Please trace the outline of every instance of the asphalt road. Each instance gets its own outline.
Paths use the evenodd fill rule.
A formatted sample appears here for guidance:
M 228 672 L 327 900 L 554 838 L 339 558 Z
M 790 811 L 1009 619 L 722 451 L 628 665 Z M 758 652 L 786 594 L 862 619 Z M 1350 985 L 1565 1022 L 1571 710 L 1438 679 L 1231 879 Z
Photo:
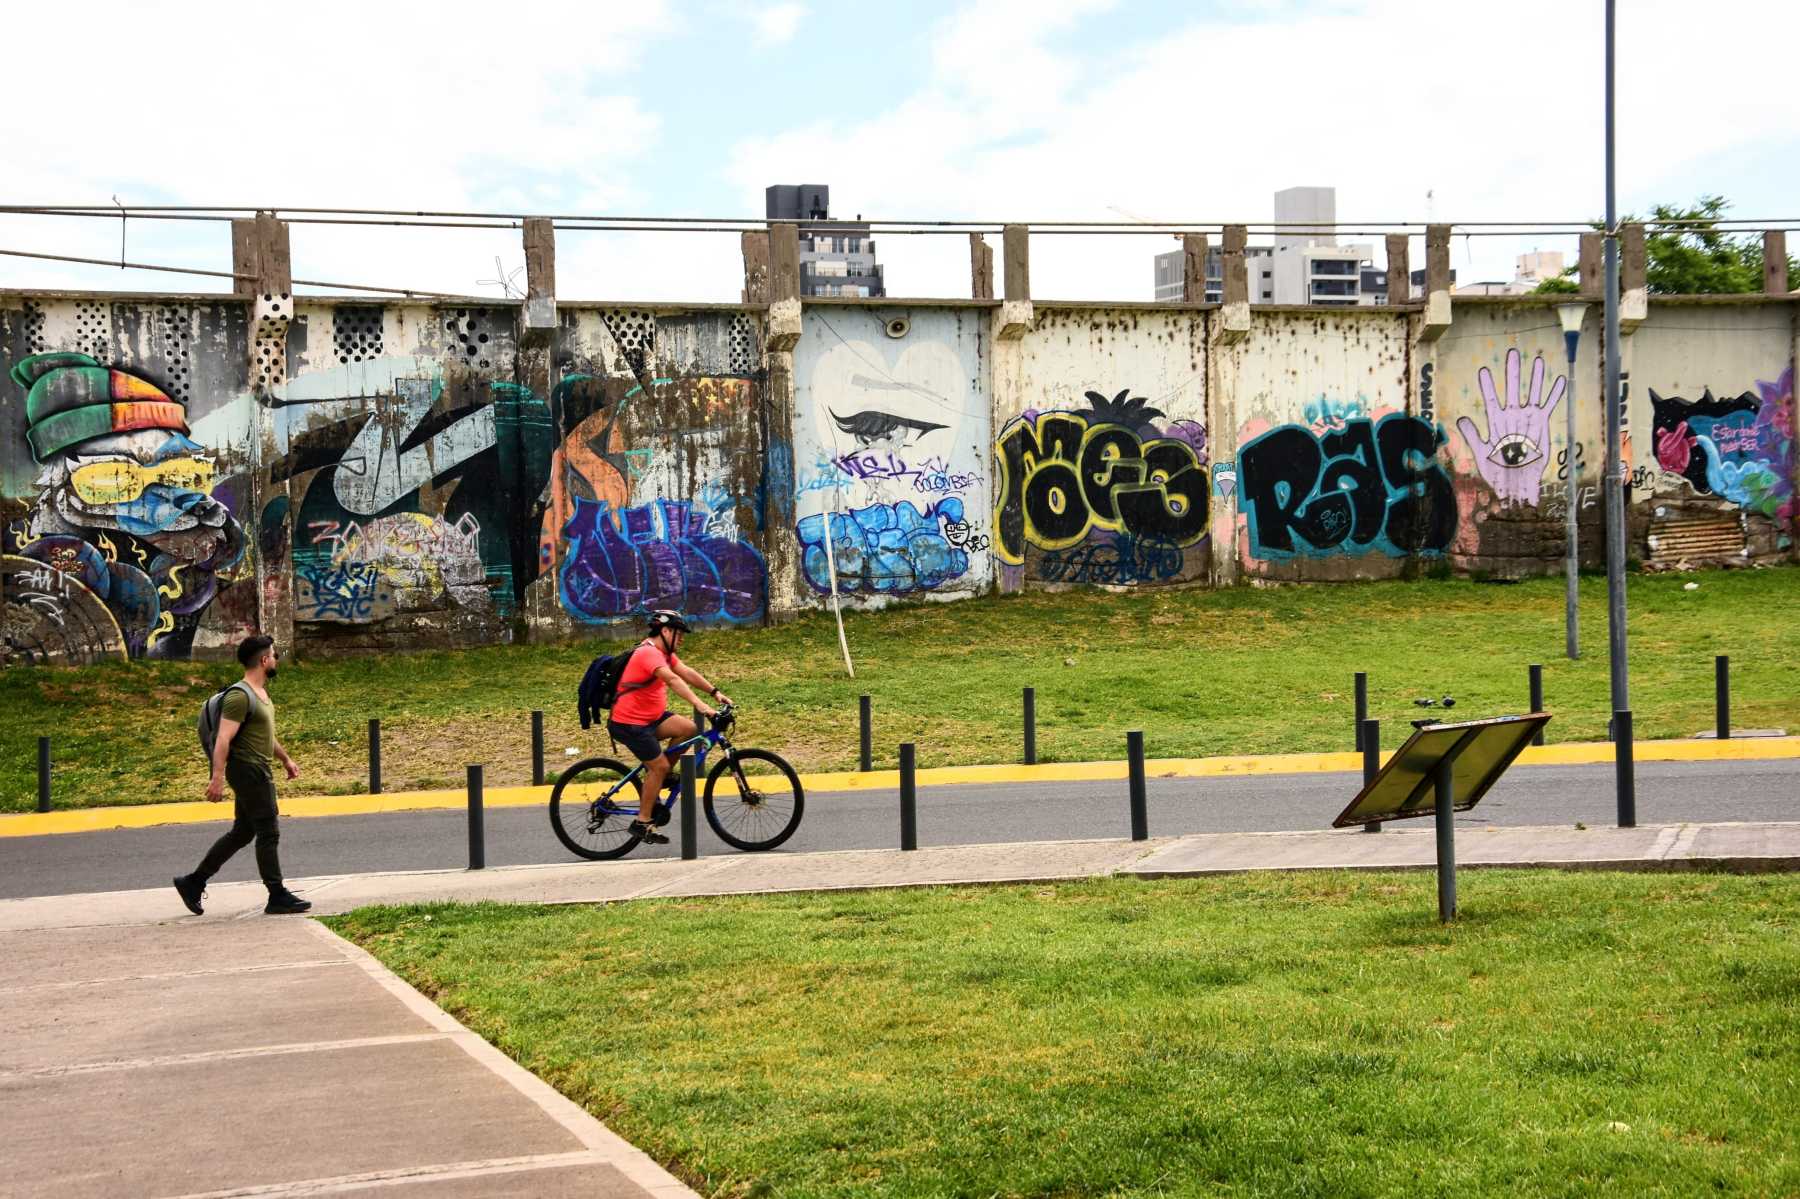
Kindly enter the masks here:
M 1126 785 L 1120 782 L 931 787 L 919 791 L 919 838 L 922 846 L 1129 836 Z M 0 840 L 0 898 L 154 887 L 191 868 L 225 825 L 208 823 Z M 1151 834 L 1325 829 L 1361 786 L 1355 774 L 1311 774 L 1222 779 L 1149 780 L 1148 811 Z M 288 877 L 461 867 L 467 864 L 466 818 L 462 811 L 413 811 L 385 814 L 284 820 L 281 858 Z M 1800 820 L 1800 760 L 1640 764 L 1636 771 L 1638 823 Z M 1458 818 L 1465 825 L 1610 824 L 1615 816 L 1611 766 L 1516 767 L 1475 810 Z M 801 828 L 779 852 L 898 847 L 898 804 L 896 791 L 811 794 Z M 485 814 L 489 866 L 573 861 L 549 829 L 547 807 L 493 808 Z M 221 872 L 220 881 L 255 879 L 253 853 L 247 847 Z M 702 815 L 699 821 L 701 855 L 736 852 L 714 838 Z M 632 857 L 673 856 L 679 847 L 678 820 L 668 830 L 675 842 L 667 847 L 638 847 Z

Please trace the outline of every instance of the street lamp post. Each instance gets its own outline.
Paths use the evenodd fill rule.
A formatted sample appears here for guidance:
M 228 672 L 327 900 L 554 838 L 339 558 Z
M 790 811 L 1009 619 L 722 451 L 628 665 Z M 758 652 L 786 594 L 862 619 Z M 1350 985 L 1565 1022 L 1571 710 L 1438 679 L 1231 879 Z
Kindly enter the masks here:
M 1566 439 L 1565 460 L 1567 472 L 1566 555 L 1566 655 L 1571 661 L 1579 658 L 1578 581 L 1578 511 L 1580 493 L 1576 403 L 1576 366 L 1578 342 L 1587 307 L 1586 303 L 1567 303 L 1556 306 L 1564 335 L 1568 366 L 1567 383 L 1563 401 L 1566 409 Z
M 1619 827 L 1636 826 L 1632 718 L 1629 705 L 1626 646 L 1625 513 L 1620 380 L 1620 341 L 1618 233 L 1615 176 L 1615 0 L 1605 0 L 1605 172 L 1606 206 L 1604 244 L 1604 376 L 1607 446 L 1604 485 L 1607 527 L 1608 621 L 1617 813 Z

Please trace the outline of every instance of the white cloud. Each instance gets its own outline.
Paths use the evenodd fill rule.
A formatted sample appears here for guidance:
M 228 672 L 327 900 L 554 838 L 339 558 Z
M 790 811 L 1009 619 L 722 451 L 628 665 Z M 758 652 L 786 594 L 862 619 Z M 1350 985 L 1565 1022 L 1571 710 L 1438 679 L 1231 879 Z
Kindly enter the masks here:
M 756 10 L 751 17 L 756 44 L 762 48 L 789 42 L 795 35 L 807 11 L 804 5 L 797 3 L 778 3 Z

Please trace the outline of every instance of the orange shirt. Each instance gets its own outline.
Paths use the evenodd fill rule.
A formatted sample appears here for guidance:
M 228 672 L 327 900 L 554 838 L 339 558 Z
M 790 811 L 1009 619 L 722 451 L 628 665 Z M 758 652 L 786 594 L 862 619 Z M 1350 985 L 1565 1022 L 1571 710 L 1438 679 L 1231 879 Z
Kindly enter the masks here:
M 658 721 L 668 710 L 668 690 L 666 682 L 656 675 L 657 668 L 665 666 L 675 669 L 681 665 L 676 655 L 666 653 L 652 641 L 647 640 L 635 648 L 620 678 L 620 693 L 611 711 L 611 720 L 623 724 L 648 725 Z

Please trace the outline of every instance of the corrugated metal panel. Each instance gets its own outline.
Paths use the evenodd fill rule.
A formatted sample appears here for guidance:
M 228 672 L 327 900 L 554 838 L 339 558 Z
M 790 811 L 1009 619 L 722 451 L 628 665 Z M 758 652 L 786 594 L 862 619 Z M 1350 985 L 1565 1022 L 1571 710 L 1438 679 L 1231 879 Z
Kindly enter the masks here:
M 1683 562 L 1692 563 L 1744 557 L 1748 553 L 1746 531 L 1741 517 L 1730 514 L 1653 521 L 1648 539 L 1652 564 L 1671 565 Z

